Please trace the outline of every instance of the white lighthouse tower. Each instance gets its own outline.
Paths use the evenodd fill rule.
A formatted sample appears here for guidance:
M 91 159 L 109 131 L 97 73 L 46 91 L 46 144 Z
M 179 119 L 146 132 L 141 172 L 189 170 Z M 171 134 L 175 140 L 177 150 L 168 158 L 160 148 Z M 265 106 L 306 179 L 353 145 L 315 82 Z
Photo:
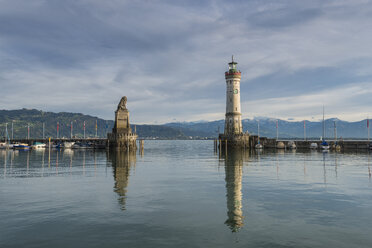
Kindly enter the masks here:
M 240 87 L 241 73 L 237 68 L 237 63 L 232 56 L 232 61 L 228 64 L 229 66 L 228 71 L 225 72 L 226 86 L 226 107 L 225 122 L 224 133 L 219 135 L 220 146 L 233 147 L 240 147 L 249 148 L 250 144 L 249 133 L 243 133 L 242 123 L 241 116 L 240 91 Z
M 241 118 L 240 90 L 241 72 L 237 70 L 237 65 L 232 56 L 232 61 L 228 64 L 229 66 L 228 71 L 225 72 L 226 86 L 226 106 L 225 123 L 224 134 L 227 136 L 238 134 L 242 134 L 243 132 Z

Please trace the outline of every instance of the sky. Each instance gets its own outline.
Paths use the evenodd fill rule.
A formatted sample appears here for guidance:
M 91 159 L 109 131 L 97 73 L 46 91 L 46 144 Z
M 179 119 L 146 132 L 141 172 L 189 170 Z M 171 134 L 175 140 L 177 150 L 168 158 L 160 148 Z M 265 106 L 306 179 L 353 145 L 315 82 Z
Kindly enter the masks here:
M 233 54 L 242 73 L 241 86 L 242 118 L 263 116 L 288 120 L 320 120 L 324 104 L 326 117 L 352 121 L 358 121 L 372 116 L 372 2 L 365 0 L 294 0 L 290 1 L 276 0 L 183 1 L 131 0 L 0 0 L 0 109 L 32 108 L 56 112 L 77 112 L 114 120 L 114 112 L 122 96 L 127 96 L 131 123 L 159 124 L 171 122 L 224 120 L 226 99 L 224 74 Z

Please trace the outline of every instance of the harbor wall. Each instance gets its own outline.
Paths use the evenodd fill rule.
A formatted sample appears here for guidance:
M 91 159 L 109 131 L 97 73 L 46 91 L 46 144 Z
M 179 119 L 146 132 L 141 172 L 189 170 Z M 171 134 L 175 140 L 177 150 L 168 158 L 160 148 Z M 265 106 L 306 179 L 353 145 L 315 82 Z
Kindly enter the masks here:
M 243 148 L 250 149 L 254 149 L 256 144 L 258 144 L 258 138 L 262 146 L 266 149 L 278 149 L 278 143 L 281 142 L 284 144 L 284 149 L 289 149 L 289 144 L 294 143 L 297 149 L 310 149 L 310 145 L 313 143 L 316 143 L 319 150 L 322 142 L 321 140 L 279 140 L 271 138 L 263 137 L 259 137 L 256 135 L 250 135 L 249 138 L 248 145 L 240 146 Z M 327 141 L 331 149 L 335 149 L 336 145 L 340 146 L 340 150 L 357 150 L 361 149 L 364 150 L 368 150 L 370 146 L 371 142 L 367 140 L 340 140 L 336 141 Z M 220 136 L 219 139 L 215 141 L 215 148 L 221 147 L 221 148 L 225 149 L 226 140 L 220 138 L 223 136 Z M 227 139 L 227 144 L 229 147 L 231 143 Z M 221 145 L 218 144 L 221 143 Z
M 321 145 L 322 141 L 318 140 L 287 140 L 265 139 L 261 139 L 260 137 L 260 141 L 262 145 L 263 143 L 264 148 L 270 148 L 274 149 L 278 147 L 277 146 L 278 142 L 283 142 L 285 148 L 289 148 L 289 143 L 291 142 L 295 143 L 297 149 L 310 149 L 310 145 L 313 143 L 316 143 L 319 150 Z M 340 140 L 338 141 L 327 141 L 330 147 L 330 149 L 334 149 L 337 145 L 339 145 L 341 150 L 354 150 L 361 149 L 368 150 L 369 148 L 370 142 L 367 141 L 369 140 Z

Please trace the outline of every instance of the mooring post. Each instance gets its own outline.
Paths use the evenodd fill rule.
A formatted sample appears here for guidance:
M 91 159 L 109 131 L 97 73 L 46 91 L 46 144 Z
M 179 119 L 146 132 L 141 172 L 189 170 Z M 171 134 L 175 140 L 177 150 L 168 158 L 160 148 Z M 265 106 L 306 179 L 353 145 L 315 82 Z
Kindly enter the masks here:
M 227 158 L 227 138 L 225 141 L 225 155 Z
M 142 157 L 144 153 L 144 140 L 140 139 L 142 140 L 139 140 L 139 145 L 140 147 L 139 152 Z
M 221 153 L 222 151 L 221 148 L 222 150 L 221 145 L 222 147 L 221 143 L 221 139 L 219 139 L 219 152 L 218 150 L 219 154 L 219 158 L 221 158 Z
M 143 151 L 144 147 L 144 142 L 141 138 L 141 140 L 139 140 L 139 146 L 140 148 L 139 147 L 140 153 Z
M 49 144 L 48 157 L 48 168 L 50 168 L 50 161 L 51 151 L 50 146 Z

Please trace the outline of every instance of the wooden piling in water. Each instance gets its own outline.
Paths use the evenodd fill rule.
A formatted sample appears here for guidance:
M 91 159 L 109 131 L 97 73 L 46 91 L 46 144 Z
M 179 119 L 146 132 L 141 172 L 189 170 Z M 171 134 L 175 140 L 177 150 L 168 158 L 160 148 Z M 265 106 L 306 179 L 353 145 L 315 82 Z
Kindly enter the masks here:
M 143 150 L 144 148 L 144 140 L 140 140 L 140 149 Z
M 227 138 L 225 141 L 225 155 L 227 158 Z

